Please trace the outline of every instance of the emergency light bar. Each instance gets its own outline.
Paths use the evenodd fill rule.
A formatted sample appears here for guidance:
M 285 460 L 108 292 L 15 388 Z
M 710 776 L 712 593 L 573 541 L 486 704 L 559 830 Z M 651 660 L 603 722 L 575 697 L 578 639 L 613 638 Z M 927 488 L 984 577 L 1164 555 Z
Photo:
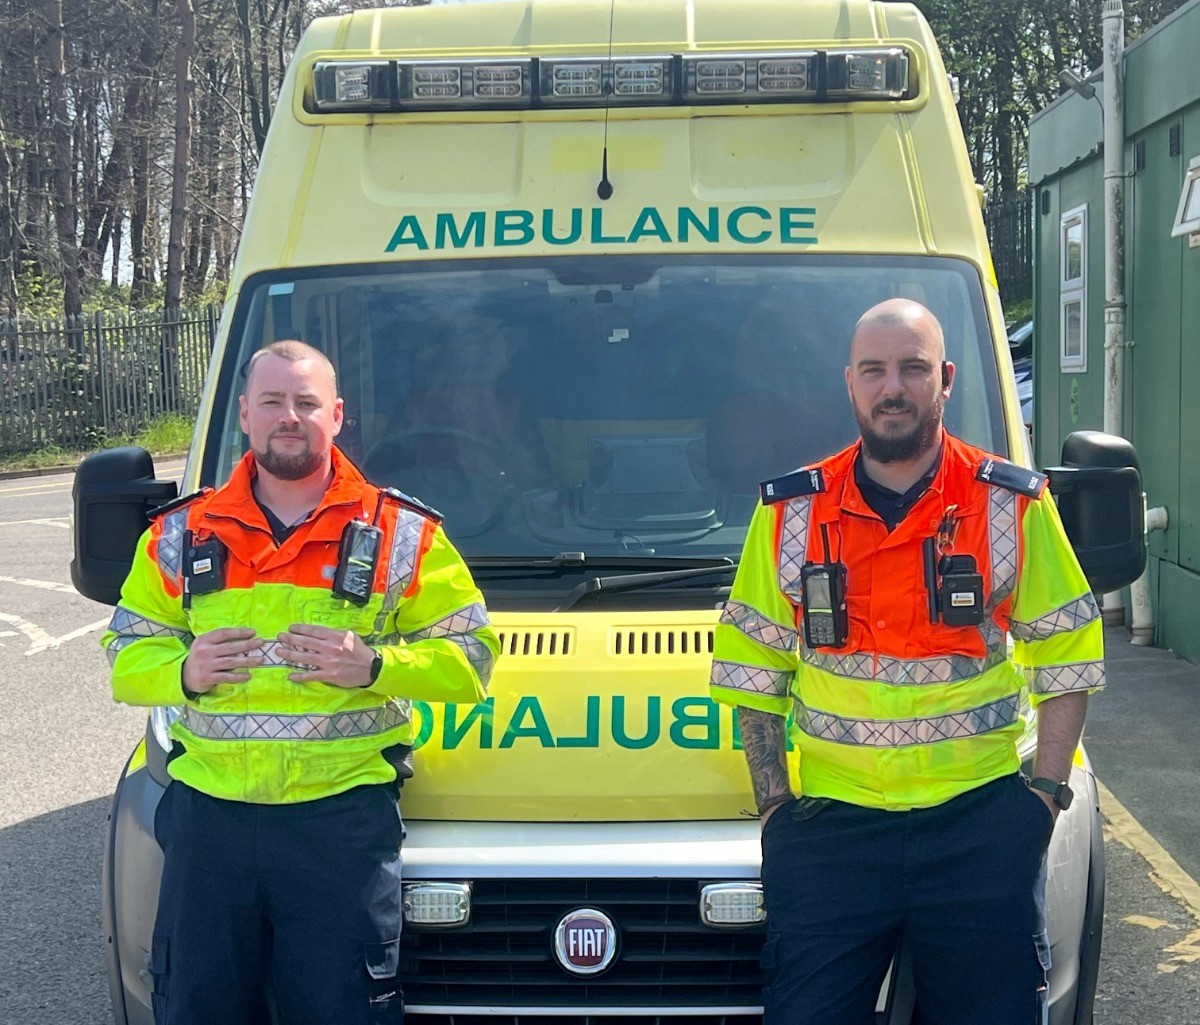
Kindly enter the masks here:
M 412 60 L 350 59 L 321 60 L 314 63 L 311 108 L 315 113 L 416 112 L 422 111 L 589 108 L 641 106 L 901 100 L 915 96 L 917 86 L 908 51 L 900 47 L 864 48 L 758 53 L 727 53 L 616 57 L 510 58 L 416 61 Z

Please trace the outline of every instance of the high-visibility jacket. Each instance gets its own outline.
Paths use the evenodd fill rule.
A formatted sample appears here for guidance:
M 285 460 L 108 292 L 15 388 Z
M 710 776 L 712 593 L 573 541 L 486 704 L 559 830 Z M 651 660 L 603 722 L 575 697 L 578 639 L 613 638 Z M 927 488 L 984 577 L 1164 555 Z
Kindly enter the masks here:
M 306 801 L 406 775 L 413 737 L 412 700 L 474 703 L 482 699 L 499 645 L 470 572 L 433 517 L 414 504 L 389 499 L 383 504 L 381 553 L 369 600 L 361 607 L 331 594 L 343 528 L 353 518 L 372 520 L 380 493 L 334 448 L 332 482 L 317 509 L 279 546 L 250 490 L 255 470 L 251 453 L 238 464 L 226 486 L 164 511 L 143 535 L 113 619 L 101 640 L 112 664 L 112 690 L 117 701 L 146 706 L 183 706 L 170 732 L 177 745 L 167 769 L 172 776 L 214 797 L 268 805 Z M 296 622 L 352 630 L 383 654 L 383 669 L 370 687 L 347 689 L 319 682 L 292 683 L 288 676 L 298 669 L 278 656 L 276 636 Z M 181 685 L 182 665 L 194 636 L 222 627 L 250 627 L 263 641 L 264 665 L 251 669 L 249 683 L 223 684 L 186 702 Z M 183 599 L 183 545 L 188 531 L 195 547 L 215 538 L 225 547 L 224 587 Z
M 721 702 L 791 717 L 790 738 L 799 751 L 799 791 L 865 806 L 898 810 L 935 805 L 1019 768 L 1016 741 L 1024 727 L 1025 688 L 1033 704 L 1061 694 L 1094 691 L 1104 686 L 1102 627 L 1098 609 L 1041 476 L 1007 463 L 944 433 L 940 464 L 929 488 L 891 533 L 866 503 L 853 477 L 861 442 L 768 488 L 752 520 L 735 581 L 716 632 L 710 694 Z M 935 534 L 951 505 L 959 527 L 951 552 L 973 556 L 984 583 L 985 617 L 981 626 L 954 627 L 931 622 L 921 545 Z M 809 647 L 804 643 L 801 566 L 825 560 L 822 524 L 834 559 L 847 565 L 848 640 L 841 648 Z M 796 496 L 773 502 L 768 491 Z

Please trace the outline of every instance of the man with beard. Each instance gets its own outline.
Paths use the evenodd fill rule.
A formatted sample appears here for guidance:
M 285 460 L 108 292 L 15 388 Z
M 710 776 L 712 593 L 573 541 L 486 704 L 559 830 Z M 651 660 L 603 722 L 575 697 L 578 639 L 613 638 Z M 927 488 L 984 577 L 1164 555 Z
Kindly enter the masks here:
M 111 660 L 114 697 L 134 705 L 180 706 L 166 766 L 172 779 L 155 812 L 155 834 L 165 856 L 150 962 L 157 1025 L 249 1025 L 267 1020 L 268 1001 L 281 1025 L 400 1022 L 403 1014 L 396 976 L 401 919 L 399 786 L 412 772 L 412 700 L 474 703 L 483 698 L 498 645 L 480 594 L 433 511 L 397 492 L 380 492 L 333 446 L 344 419 L 333 367 L 323 353 L 298 341 L 281 341 L 257 351 L 249 363 L 239 414 L 251 448 L 223 486 L 178 501 L 153 513 L 103 643 Z
M 895 298 L 866 311 L 853 333 L 846 382 L 862 440 L 818 464 L 766 483 L 716 635 L 711 691 L 716 700 L 735 705 L 764 835 L 762 873 L 769 932 L 764 950 L 766 1025 L 869 1025 L 891 956 L 902 941 L 911 953 L 921 1025 L 1001 1025 L 1044 1020 L 1049 952 L 1044 925 L 1045 854 L 1057 814 L 1071 803 L 1069 777 L 1089 694 L 1104 685 L 1099 612 L 1040 475 L 968 445 L 943 430 L 941 413 L 956 378 L 937 319 L 916 302 Z M 1022 693 L 1026 686 L 1038 713 L 1038 745 L 1032 780 L 1020 774 L 1016 742 L 1023 730 Z M 790 712 L 799 761 L 798 795 L 788 775 L 785 721 Z

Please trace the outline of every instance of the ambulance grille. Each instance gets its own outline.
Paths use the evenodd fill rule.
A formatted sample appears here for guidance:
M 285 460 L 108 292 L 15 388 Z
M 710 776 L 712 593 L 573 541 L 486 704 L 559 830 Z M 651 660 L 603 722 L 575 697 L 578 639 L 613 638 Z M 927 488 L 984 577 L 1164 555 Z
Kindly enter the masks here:
M 500 643 L 500 653 L 506 657 L 549 657 L 570 655 L 574 647 L 574 631 L 570 629 L 547 630 L 525 629 L 497 630 Z
M 511 1007 L 513 1012 L 487 1019 L 492 1023 L 547 1025 L 549 1017 L 525 1017 L 517 1009 L 549 1008 L 578 1009 L 569 1019 L 573 1024 L 604 1016 L 603 1008 L 641 1008 L 648 1012 L 634 1018 L 620 1017 L 621 1024 L 658 1022 L 652 1008 L 694 1008 L 698 1013 L 672 1021 L 757 1025 L 763 980 L 758 964 L 766 926 L 721 930 L 700 925 L 699 892 L 705 881 L 673 879 L 580 879 L 476 880 L 473 885 L 471 920 L 465 927 L 439 930 L 406 925 L 402 934 L 399 981 L 404 991 L 407 1025 L 462 1025 L 475 1022 L 475 1016 L 459 1014 L 458 1009 Z M 599 908 L 613 920 L 619 935 L 617 958 L 609 969 L 599 976 L 573 976 L 560 966 L 553 953 L 555 927 L 564 914 L 581 907 Z M 424 1014 L 421 1007 L 455 1008 L 454 1013 Z
M 707 655 L 713 653 L 714 641 L 714 631 L 710 628 L 674 628 L 670 629 L 632 629 L 614 630 L 611 635 L 611 653 L 618 656 L 644 656 Z

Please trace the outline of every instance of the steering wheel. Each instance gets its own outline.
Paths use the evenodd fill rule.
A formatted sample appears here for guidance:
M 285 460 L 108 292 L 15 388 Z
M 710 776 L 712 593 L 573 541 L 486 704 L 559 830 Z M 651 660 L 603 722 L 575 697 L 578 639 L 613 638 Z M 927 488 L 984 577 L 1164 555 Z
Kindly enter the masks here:
M 413 492 L 428 500 L 446 514 L 455 537 L 466 537 L 486 533 L 501 521 L 510 507 L 517 490 L 511 474 L 505 467 L 509 453 L 498 442 L 471 431 L 455 427 L 418 425 L 394 430 L 374 444 L 363 456 L 364 474 L 375 483 Z

